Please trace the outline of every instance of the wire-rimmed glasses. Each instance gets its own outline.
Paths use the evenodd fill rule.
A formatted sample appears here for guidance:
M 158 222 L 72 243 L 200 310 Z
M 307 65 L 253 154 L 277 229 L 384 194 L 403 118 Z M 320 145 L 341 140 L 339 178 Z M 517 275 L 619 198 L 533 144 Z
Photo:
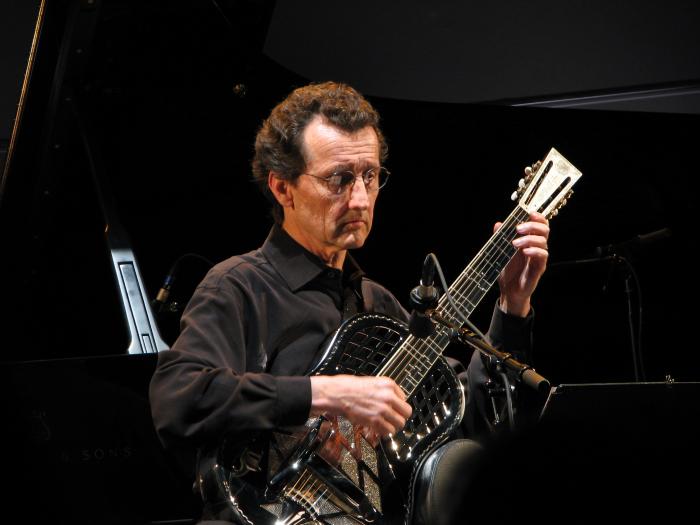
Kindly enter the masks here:
M 390 173 L 385 167 L 374 167 L 365 171 L 359 176 L 355 174 L 352 170 L 340 170 L 326 176 L 319 176 L 308 173 L 302 173 L 302 175 L 308 175 L 323 182 L 331 193 L 335 195 L 339 195 L 347 191 L 354 186 L 356 179 L 361 178 L 365 186 L 367 192 L 375 192 L 385 186 L 389 179 Z

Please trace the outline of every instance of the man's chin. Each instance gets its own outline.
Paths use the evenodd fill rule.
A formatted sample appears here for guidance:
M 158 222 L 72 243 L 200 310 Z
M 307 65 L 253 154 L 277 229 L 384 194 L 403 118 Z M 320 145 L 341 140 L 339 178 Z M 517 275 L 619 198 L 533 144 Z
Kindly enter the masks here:
M 366 237 L 361 237 L 363 238 L 354 238 L 345 243 L 345 248 L 349 250 L 361 248 L 364 244 L 366 239 Z
M 364 244 L 368 235 L 368 233 L 365 228 L 362 228 L 341 234 L 341 244 L 344 249 L 356 249 L 361 248 Z

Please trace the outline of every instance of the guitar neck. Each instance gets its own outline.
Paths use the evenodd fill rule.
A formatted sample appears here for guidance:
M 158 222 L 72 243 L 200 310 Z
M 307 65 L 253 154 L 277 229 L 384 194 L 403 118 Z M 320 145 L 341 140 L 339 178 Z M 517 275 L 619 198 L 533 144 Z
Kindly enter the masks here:
M 468 317 L 495 283 L 502 271 L 517 251 L 512 242 L 517 235 L 516 226 L 528 219 L 528 213 L 520 207 L 516 207 L 503 224 L 493 235 L 481 250 L 449 288 L 449 292 L 454 302 L 462 313 Z M 437 310 L 443 318 L 461 325 L 460 317 L 455 311 L 445 295 L 440 299 Z
M 517 233 L 515 228 L 518 224 L 527 220 L 529 213 L 518 205 L 508 217 L 449 288 L 449 293 L 458 309 L 468 318 L 496 281 L 501 272 L 517 251 L 512 243 Z M 407 395 L 411 395 L 450 342 L 450 334 L 446 327 L 437 324 L 435 334 L 426 338 L 419 338 L 409 335 L 378 374 L 393 378 Z M 454 309 L 444 293 L 435 311 L 448 321 L 458 325 L 462 324 L 461 318 Z

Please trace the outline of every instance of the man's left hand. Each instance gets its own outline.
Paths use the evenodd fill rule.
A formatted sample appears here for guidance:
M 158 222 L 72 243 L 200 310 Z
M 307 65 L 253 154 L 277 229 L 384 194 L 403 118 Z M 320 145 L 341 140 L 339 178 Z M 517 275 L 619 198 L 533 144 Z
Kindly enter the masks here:
M 548 257 L 548 249 L 547 242 L 550 230 L 548 220 L 540 213 L 532 212 L 528 222 L 519 224 L 516 228 L 518 235 L 512 243 L 518 250 L 499 277 L 498 281 L 500 289 L 500 307 L 504 312 L 521 317 L 526 317 L 530 310 L 530 298 L 545 270 Z M 496 223 L 494 231 L 499 229 L 503 223 Z

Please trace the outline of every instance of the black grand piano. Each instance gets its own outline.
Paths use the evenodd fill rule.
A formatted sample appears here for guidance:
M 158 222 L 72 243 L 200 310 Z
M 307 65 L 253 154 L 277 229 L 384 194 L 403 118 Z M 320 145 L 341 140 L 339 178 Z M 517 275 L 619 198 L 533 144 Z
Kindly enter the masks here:
M 656 24 L 684 23 L 661 31 L 657 48 L 625 48 L 609 27 L 584 17 L 578 24 L 553 11 L 536 41 L 551 53 L 512 56 L 515 43 L 503 30 L 499 46 L 461 53 L 460 38 L 484 38 L 475 20 L 499 20 L 492 8 L 454 14 L 444 5 L 380 9 L 361 2 L 348 11 L 313 1 L 305 10 L 289 2 L 229 0 L 193 1 L 37 0 L 35 34 L 26 36 L 27 66 L 0 186 L 0 349 L 9 481 L 4 513 L 38 523 L 194 523 L 200 508 L 190 484 L 160 447 L 151 425 L 146 389 L 158 355 L 176 339 L 179 317 L 194 287 L 214 261 L 257 247 L 270 226 L 264 199 L 251 184 L 248 167 L 256 128 L 269 109 L 295 86 L 327 78 L 348 81 L 365 91 L 382 115 L 391 150 L 392 189 L 384 195 L 373 237 L 357 257 L 367 272 L 403 298 L 415 283 L 424 254 L 434 250 L 448 273 L 454 277 L 487 237 L 493 222 L 506 214 L 521 169 L 555 146 L 586 175 L 552 230 L 552 265 L 538 291 L 537 368 L 558 386 L 548 408 L 566 422 L 567 435 L 604 436 L 572 462 L 548 460 L 531 437 L 517 464 L 558 478 L 596 504 L 577 476 L 592 477 L 590 466 L 613 468 L 614 459 L 649 482 L 643 489 L 622 477 L 640 495 L 648 495 L 666 466 L 671 486 L 697 459 L 691 452 L 700 370 L 692 309 L 683 305 L 700 292 L 694 272 L 696 198 L 700 184 L 697 167 L 700 79 L 693 38 L 698 8 L 677 11 L 674 5 L 636 13 L 634 31 L 643 31 L 655 13 L 666 13 Z M 563 17 L 577 36 L 596 28 L 603 51 L 549 41 Z M 558 66 L 573 49 L 579 62 L 598 52 L 598 69 Z M 599 256 L 611 246 L 622 247 L 626 264 L 611 263 Z M 363 9 L 372 14 L 363 38 L 352 15 Z M 643 448 L 649 469 L 631 469 Z M 462 68 L 447 80 L 435 77 L 451 65 Z M 474 313 L 475 323 L 486 323 L 491 306 Z M 639 439 L 643 446 L 623 447 L 623 439 Z M 618 62 L 605 64 L 605 45 Z M 527 78 L 526 65 L 537 63 L 538 69 Z M 653 243 L 636 242 L 657 231 Z M 554 504 L 543 501 L 543 514 Z

